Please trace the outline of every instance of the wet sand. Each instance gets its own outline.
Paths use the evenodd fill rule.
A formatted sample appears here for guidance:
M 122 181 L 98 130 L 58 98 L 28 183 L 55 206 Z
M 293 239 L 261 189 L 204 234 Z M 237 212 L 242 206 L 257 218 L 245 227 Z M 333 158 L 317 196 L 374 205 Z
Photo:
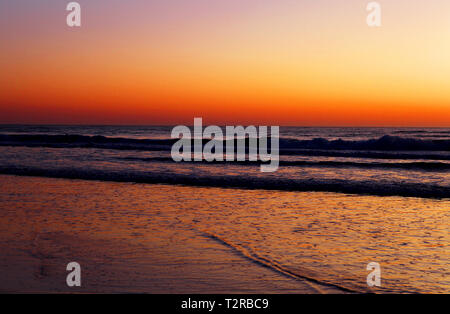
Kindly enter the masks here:
M 251 261 L 235 250 L 182 224 L 183 217 L 173 220 L 161 213 L 165 205 L 154 203 L 155 197 L 146 193 L 158 191 L 157 185 L 150 189 L 132 184 L 79 181 L 30 177 L 0 176 L 2 187 L 0 203 L 0 279 L 0 291 L 5 292 L 45 293 L 49 292 L 140 293 L 317 293 L 342 292 L 334 288 L 287 276 Z M 82 287 L 70 288 L 66 286 L 66 265 L 73 261 L 79 262 L 82 272 Z M 134 216 L 129 215 L 129 208 L 135 212 Z
M 1 188 L 0 195 L 0 291 L 11 292 L 178 293 L 335 293 L 358 292 L 445 293 L 450 291 L 449 251 L 450 236 L 448 228 L 450 200 L 352 195 L 333 193 L 228 189 L 170 185 L 141 184 L 0 175 Z M 82 288 L 66 287 L 66 264 L 77 261 L 82 267 Z M 366 264 L 377 261 L 382 267 L 382 287 L 368 289 Z

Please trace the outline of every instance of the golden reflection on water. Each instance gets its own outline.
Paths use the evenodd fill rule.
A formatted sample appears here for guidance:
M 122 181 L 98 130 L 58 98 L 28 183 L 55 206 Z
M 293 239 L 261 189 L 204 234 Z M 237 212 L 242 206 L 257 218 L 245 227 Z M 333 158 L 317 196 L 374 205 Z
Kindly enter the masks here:
M 247 190 L 65 180 L 26 177 L 0 176 L 2 183 L 0 202 L 1 245 L 5 253 L 17 248 L 42 261 L 37 276 L 64 273 L 64 268 L 55 264 L 75 257 L 90 266 L 85 272 L 91 277 L 91 286 L 108 292 L 108 284 L 132 291 L 195 291 L 199 292 L 226 291 L 224 287 L 237 291 L 268 292 L 304 291 L 309 292 L 336 292 L 327 286 L 315 285 L 311 290 L 302 282 L 283 277 L 280 273 L 259 266 L 251 261 L 264 261 L 267 266 L 324 283 L 357 291 L 366 291 L 366 264 L 378 261 L 382 270 L 382 287 L 375 290 L 381 292 L 450 292 L 450 252 L 449 217 L 450 201 L 414 198 L 363 196 L 330 193 Z M 208 272 L 215 280 L 207 281 L 202 273 Z M 12 255 L 7 258 L 10 263 L 22 257 Z M 233 286 L 239 279 L 241 284 Z M 262 277 L 271 279 L 263 282 Z

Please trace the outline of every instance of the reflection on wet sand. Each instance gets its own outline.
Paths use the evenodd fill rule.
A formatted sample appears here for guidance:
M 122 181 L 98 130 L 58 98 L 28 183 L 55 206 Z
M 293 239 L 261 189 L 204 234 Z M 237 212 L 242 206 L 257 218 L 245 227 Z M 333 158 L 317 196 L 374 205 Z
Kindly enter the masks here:
M 381 292 L 450 292 L 449 249 L 450 237 L 448 228 L 450 201 L 412 198 L 345 195 L 332 193 L 271 191 L 189 187 L 7 176 L 0 176 L 2 187 L 0 194 L 0 244 L 1 248 L 0 275 L 2 279 L 0 290 L 28 292 L 74 291 L 65 286 L 66 264 L 74 260 L 82 265 L 83 286 L 74 290 L 82 292 L 216 293 L 223 292 L 283 293 L 298 292 L 366 292 L 366 264 L 377 261 L 382 266 L 382 287 L 374 290 Z

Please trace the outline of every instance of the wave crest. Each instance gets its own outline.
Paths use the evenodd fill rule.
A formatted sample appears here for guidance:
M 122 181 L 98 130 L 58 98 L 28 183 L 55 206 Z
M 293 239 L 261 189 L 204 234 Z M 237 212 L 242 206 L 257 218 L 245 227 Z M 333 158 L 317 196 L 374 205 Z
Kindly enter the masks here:
M 59 135 L 19 134 L 0 134 L 0 146 L 29 146 L 60 147 L 69 148 L 73 147 L 84 148 L 88 147 L 110 149 L 147 150 L 169 150 L 172 145 L 178 140 L 176 139 L 143 139 L 97 136 L 90 136 L 73 134 Z M 353 141 L 339 139 L 337 140 L 330 140 L 323 138 L 317 138 L 310 140 L 302 140 L 287 138 L 280 138 L 280 150 L 287 150 L 311 149 L 322 150 L 343 150 L 366 151 L 450 151 L 450 140 L 426 140 L 414 138 L 408 138 L 386 135 L 376 139 Z M 204 142 L 209 141 L 204 138 Z

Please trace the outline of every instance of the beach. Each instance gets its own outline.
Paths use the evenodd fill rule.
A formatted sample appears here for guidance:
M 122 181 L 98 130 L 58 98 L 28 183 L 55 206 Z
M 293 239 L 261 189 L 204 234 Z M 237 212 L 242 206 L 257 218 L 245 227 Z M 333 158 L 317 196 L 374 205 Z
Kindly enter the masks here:
M 281 127 L 279 141 L 279 168 L 274 172 L 260 172 L 260 162 L 242 161 L 209 161 L 175 162 L 171 157 L 171 147 L 176 140 L 169 137 L 171 128 L 167 126 L 98 126 L 0 125 L 0 262 L 1 290 L 6 292 L 185 293 L 443 293 L 450 291 L 450 235 L 449 231 L 450 185 L 450 128 L 325 128 Z M 76 261 L 81 267 L 82 287 L 68 287 L 66 265 Z M 374 263 L 381 268 L 380 286 L 369 286 L 367 278 Z
M 296 294 L 450 294 L 450 0 L 372 1 L 209 0 L 173 1 L 66 1 L 49 0 L 43 1 L 0 1 L 0 191 L 0 293 L 94 293 L 176 294 L 166 299 L 153 296 L 164 308 L 192 311 L 191 300 L 198 300 L 205 310 L 218 311 L 239 309 L 280 311 L 281 304 L 303 310 L 305 306 Z M 236 300 L 236 306 L 213 294 L 253 294 Z M 291 294 L 295 297 L 280 298 L 262 294 Z M 262 309 L 256 301 L 267 301 Z M 195 294 L 211 294 L 202 299 Z
M 338 289 L 283 275 L 266 267 L 251 262 L 238 251 L 224 245 L 191 225 L 196 223 L 188 216 L 174 217 L 170 204 L 182 204 L 181 198 L 191 194 L 190 188 L 80 181 L 26 177 L 0 176 L 2 187 L 0 207 L 1 241 L 0 288 L 1 292 L 40 293 L 58 292 L 103 293 L 288 293 L 341 292 Z M 70 288 L 66 284 L 66 265 L 72 261 L 79 262 L 82 270 L 82 287 Z M 177 202 L 175 193 L 178 189 L 182 194 Z M 187 206 L 192 212 L 196 208 Z
M 50 292 L 137 293 L 315 293 L 394 292 L 408 293 L 449 292 L 448 210 L 450 202 L 430 199 L 349 195 L 333 193 L 229 189 L 153 184 L 143 184 L 1 175 L 0 210 L 1 239 L 0 262 L 1 292 L 46 293 Z M 382 287 L 369 289 L 366 284 L 366 265 L 373 261 L 380 263 L 382 270 Z M 66 265 L 73 261 L 79 262 L 82 272 L 82 286 L 70 288 L 66 285 Z

